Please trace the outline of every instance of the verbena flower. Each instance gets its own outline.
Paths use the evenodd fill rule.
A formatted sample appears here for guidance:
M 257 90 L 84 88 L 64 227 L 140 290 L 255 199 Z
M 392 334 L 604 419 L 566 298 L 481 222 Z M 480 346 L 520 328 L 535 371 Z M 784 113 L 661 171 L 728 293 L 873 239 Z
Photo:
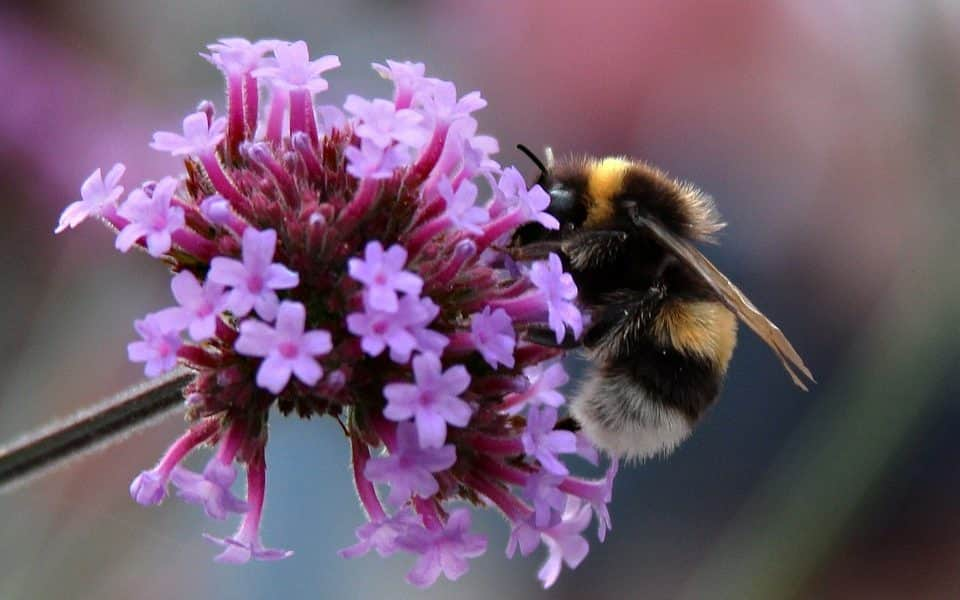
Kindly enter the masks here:
M 218 520 L 242 514 L 234 535 L 208 538 L 222 548 L 215 560 L 230 563 L 286 558 L 292 552 L 264 547 L 260 532 L 266 489 L 267 418 L 274 404 L 284 415 L 331 416 L 349 433 L 354 484 L 369 521 L 356 530 L 357 543 L 340 551 L 343 557 L 406 552 L 416 557 L 408 581 L 426 587 L 442 575 L 457 580 L 487 547 L 486 538 L 471 531 L 469 506 L 498 508 L 510 523 L 509 553 L 530 554 L 543 542 L 549 557 L 539 576 L 546 586 L 554 582 L 562 565 L 577 566 L 589 549 L 582 532 L 595 513 L 601 540 L 611 525 L 608 509 L 616 463 L 598 480 L 575 477 L 563 459 L 574 453 L 596 463 L 596 450 L 559 424 L 566 400 L 558 389 L 568 381 L 555 348 L 538 345 L 526 336 L 527 328 L 552 328 L 558 340 L 583 331 L 575 285 L 557 257 L 520 266 L 499 252 L 520 226 L 531 221 L 556 229 L 546 192 L 490 158 L 499 148 L 495 138 L 479 134 L 475 112 L 487 105 L 478 92 L 459 95 L 454 84 L 426 76 L 424 64 L 389 61 L 373 68 L 395 86 L 391 100 L 349 95 L 343 109 L 314 102 L 330 85 L 322 75 L 340 64 L 336 55 L 311 60 L 305 43 L 224 38 L 202 55 L 225 75 L 227 91 L 226 114 L 217 118 L 209 101 L 183 119 L 180 133 L 157 132 L 151 146 L 184 159 L 184 171 L 136 187 L 121 203 L 123 164 L 115 164 L 104 177 L 98 169 L 82 184 L 81 199 L 66 208 L 55 231 L 60 232 L 96 217 L 116 229 L 118 249 L 140 248 L 171 268 L 174 306 L 155 311 L 133 324 L 141 339 L 128 345 L 128 356 L 153 377 L 183 363 L 197 373 L 184 390 L 191 425 L 152 468 L 135 477 L 129 492 L 139 504 L 162 503 L 173 483 L 177 496 Z M 182 459 L 204 444 L 217 449 L 201 473 L 185 469 Z M 246 497 L 233 492 L 239 466 L 245 466 Z

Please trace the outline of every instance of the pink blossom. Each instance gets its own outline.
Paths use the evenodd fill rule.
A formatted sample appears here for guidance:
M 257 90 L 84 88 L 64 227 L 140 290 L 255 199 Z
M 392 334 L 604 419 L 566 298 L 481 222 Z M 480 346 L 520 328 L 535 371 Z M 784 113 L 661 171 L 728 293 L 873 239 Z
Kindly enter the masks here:
M 365 247 L 363 259 L 355 258 L 348 260 L 348 271 L 352 278 L 365 284 L 364 300 L 368 307 L 394 314 L 399 308 L 398 291 L 413 295 L 419 295 L 422 289 L 423 281 L 420 277 L 403 269 L 407 259 L 407 251 L 403 246 L 396 244 L 385 251 L 379 241 L 370 241 Z
M 509 315 L 501 308 L 493 310 L 488 306 L 481 312 L 471 316 L 471 339 L 476 348 L 482 355 L 487 363 L 494 369 L 500 364 L 512 368 L 515 362 L 513 354 L 516 343 L 516 333 Z
M 557 410 L 548 406 L 541 407 L 531 407 L 528 413 L 526 428 L 522 435 L 524 450 L 528 455 L 538 460 L 545 470 L 558 475 L 568 475 L 568 469 L 555 455 L 561 453 L 572 453 L 576 451 L 576 439 L 574 433 L 566 431 L 553 430 L 557 420 Z
M 271 321 L 275 318 L 279 301 L 275 290 L 295 288 L 299 283 L 299 275 L 282 264 L 273 262 L 276 244 L 276 232 L 271 229 L 259 231 L 249 226 L 243 233 L 242 244 L 242 261 L 224 257 L 213 258 L 207 280 L 231 287 L 227 301 L 227 307 L 238 317 L 246 316 L 253 308 L 260 317 L 267 321 Z
M 218 144 L 225 138 L 226 124 L 226 119 L 222 118 L 215 119 L 212 123 L 204 112 L 196 112 L 185 117 L 182 124 L 183 134 L 162 131 L 154 133 L 153 140 L 150 146 L 156 150 L 169 152 L 174 156 L 179 156 L 191 154 L 198 155 L 204 155 L 213 154 Z
M 84 182 L 81 187 L 81 200 L 71 203 L 62 213 L 55 233 L 60 233 L 68 227 L 74 228 L 87 218 L 100 216 L 106 208 L 115 206 L 124 189 L 118 183 L 125 170 L 125 165 L 116 162 L 104 178 L 101 174 L 101 169 L 96 169 Z
M 128 356 L 132 362 L 146 362 L 144 372 L 147 377 L 155 377 L 173 369 L 177 361 L 177 352 L 182 344 L 179 324 L 176 314 L 167 309 L 156 313 L 149 314 L 143 319 L 133 322 L 137 333 L 144 339 L 127 344 Z
M 117 248 L 125 253 L 139 240 L 145 237 L 148 253 L 155 258 L 168 252 L 172 245 L 172 234 L 184 228 L 185 218 L 183 209 L 172 204 L 173 195 L 178 185 L 177 180 L 171 177 L 164 177 L 154 188 L 152 195 L 148 196 L 143 189 L 134 190 L 118 210 L 118 214 L 130 222 L 120 231 L 115 244 Z
M 271 40 L 262 40 L 255 42 L 242 38 L 220 38 L 218 42 L 207 46 L 210 51 L 210 55 L 201 53 L 200 55 L 226 74 L 242 74 L 247 73 L 255 69 L 261 64 L 264 54 L 271 50 L 276 42 Z
M 416 356 L 413 360 L 414 383 L 392 383 L 385 386 L 383 392 L 388 402 L 382 414 L 387 418 L 399 422 L 411 417 L 415 419 L 420 445 L 425 448 L 436 448 L 443 445 L 447 432 L 447 424 L 463 427 L 469 422 L 472 412 L 471 406 L 459 397 L 469 386 L 470 376 L 462 365 L 456 365 L 443 372 L 440 360 L 436 355 L 427 353 Z
M 257 385 L 276 394 L 280 393 L 293 374 L 307 386 L 315 386 L 324 372 L 314 357 L 326 354 L 332 349 L 330 333 L 323 330 L 304 331 L 306 314 L 305 307 L 299 302 L 285 301 L 279 304 L 275 328 L 254 319 L 249 319 L 240 324 L 240 335 L 235 344 L 238 353 L 250 356 L 265 357 L 257 372 Z
M 172 294 L 180 305 L 180 315 L 192 338 L 196 341 L 201 341 L 213 337 L 215 330 L 215 326 L 218 315 L 226 306 L 226 296 L 223 285 L 208 280 L 202 285 L 190 271 L 182 271 L 172 278 L 171 283 Z
M 437 580 L 441 573 L 451 581 L 457 580 L 470 570 L 467 559 L 480 556 L 486 551 L 487 541 L 484 536 L 470 533 L 471 521 L 470 512 L 465 508 L 459 508 L 451 513 L 443 529 L 413 528 L 405 535 L 398 538 L 398 542 L 404 549 L 421 555 L 407 576 L 407 580 L 412 584 L 421 588 L 429 587 Z
M 386 148 L 395 142 L 414 148 L 418 148 L 427 142 L 428 134 L 420 124 L 424 117 L 413 110 L 396 108 L 394 103 L 380 99 L 369 101 L 357 95 L 349 95 L 344 104 L 345 110 L 354 115 L 358 122 L 354 129 L 357 136 L 370 142 L 381 148 Z
M 272 62 L 253 71 L 253 76 L 266 78 L 270 80 L 276 85 L 288 90 L 305 89 L 312 93 L 318 93 L 324 91 L 328 88 L 328 82 L 321 77 L 322 73 L 340 66 L 339 58 L 334 55 L 327 55 L 315 60 L 310 60 L 307 45 L 303 40 L 289 43 L 279 41 L 274 43 L 273 48 L 275 58 Z
M 562 341 L 566 333 L 566 325 L 570 326 L 576 338 L 581 336 L 583 328 L 583 316 L 573 301 L 577 296 L 577 288 L 570 274 L 564 272 L 560 258 L 552 252 L 547 261 L 537 261 L 532 265 L 529 277 L 534 284 L 544 295 L 548 310 L 548 320 L 551 329 L 555 332 L 557 343 Z
M 449 469 L 457 459 L 454 445 L 445 445 L 441 447 L 422 447 L 417 441 L 417 433 L 413 424 L 404 422 L 398 425 L 396 431 L 396 443 L 389 455 L 374 459 L 367 463 L 364 473 L 365 477 L 371 481 L 382 481 L 390 484 L 391 488 L 388 500 L 392 505 L 400 505 L 415 494 L 425 498 L 436 494 L 439 488 L 433 473 Z

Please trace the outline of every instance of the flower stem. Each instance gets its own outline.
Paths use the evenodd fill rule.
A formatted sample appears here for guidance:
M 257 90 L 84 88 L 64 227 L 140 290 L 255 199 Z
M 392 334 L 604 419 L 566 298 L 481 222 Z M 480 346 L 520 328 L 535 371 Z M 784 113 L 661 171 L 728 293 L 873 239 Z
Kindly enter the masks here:
M 67 460 L 116 440 L 133 431 L 171 413 L 183 403 L 182 388 L 194 378 L 194 371 L 181 367 L 168 374 L 130 388 L 89 408 L 80 411 L 69 417 L 38 429 L 5 446 L 0 446 L 0 491 L 9 490 L 52 468 L 64 464 Z

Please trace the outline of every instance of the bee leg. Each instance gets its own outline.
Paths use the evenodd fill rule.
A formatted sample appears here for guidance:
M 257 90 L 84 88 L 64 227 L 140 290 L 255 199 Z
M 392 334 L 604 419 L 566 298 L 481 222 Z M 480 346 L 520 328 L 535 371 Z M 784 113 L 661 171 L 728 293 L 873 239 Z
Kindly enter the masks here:
M 577 270 L 585 271 L 613 264 L 622 259 L 628 250 L 627 240 L 628 234 L 621 231 L 585 231 L 581 230 L 564 239 L 561 249 L 570 266 Z
M 563 244 L 559 241 L 546 241 L 542 242 L 535 242 L 521 246 L 508 248 L 504 250 L 512 259 L 519 262 L 524 261 L 541 260 L 546 258 L 552 253 L 562 252 Z
M 536 344 L 547 347 L 569 350 L 580 346 L 581 342 L 575 338 L 574 334 L 570 328 L 566 328 L 565 335 L 563 339 L 558 343 L 556 340 L 556 335 L 554 331 L 548 327 L 544 326 L 531 326 L 526 329 L 525 335 L 525 339 Z

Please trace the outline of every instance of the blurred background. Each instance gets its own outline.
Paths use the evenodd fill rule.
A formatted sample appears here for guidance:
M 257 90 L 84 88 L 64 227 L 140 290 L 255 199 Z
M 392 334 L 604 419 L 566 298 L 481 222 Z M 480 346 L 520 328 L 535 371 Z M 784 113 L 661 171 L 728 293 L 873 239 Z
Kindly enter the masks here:
M 131 477 L 154 462 L 183 424 L 176 418 L 0 498 L 0 599 L 118 598 L 529 598 L 678 598 L 960 598 L 960 403 L 960 274 L 953 241 L 960 232 L 960 119 L 960 3 L 951 0 L 775 3 L 595 0 L 588 4 L 554 0 L 475 3 L 296 0 L 289 2 L 41 0 L 0 7 L 0 190 L 5 211 L 0 228 L 0 441 L 74 410 L 141 379 L 140 368 L 125 361 L 134 318 L 169 304 L 168 276 L 144 255 L 119 256 L 106 229 L 90 224 L 54 239 L 56 218 L 93 168 L 126 162 L 126 185 L 177 170 L 174 160 L 146 147 L 153 130 L 173 130 L 201 98 L 223 105 L 221 76 L 196 54 L 218 37 L 305 39 L 315 55 L 337 53 L 343 62 L 322 102 L 340 103 L 348 92 L 388 97 L 391 89 L 367 65 L 386 58 L 424 60 L 430 74 L 453 80 L 463 92 L 478 88 L 491 103 L 479 116 L 482 129 L 501 140 L 501 162 L 534 171 L 512 146 L 553 146 L 558 153 L 625 154 L 649 160 L 714 194 L 729 225 L 711 256 L 790 337 L 820 382 L 807 394 L 794 388 L 772 354 L 754 336 L 743 334 L 721 401 L 673 457 L 620 470 L 612 510 L 614 530 L 602 546 L 594 541 L 588 559 L 544 595 L 534 577 L 543 555 L 509 561 L 502 556 L 508 530 L 492 512 L 480 518 L 491 548 L 461 581 L 420 592 L 403 581 L 409 558 L 341 560 L 334 550 L 349 544 L 362 517 L 349 481 L 347 447 L 333 422 L 274 419 L 268 453 L 271 466 L 264 541 L 298 552 L 289 561 L 232 567 L 211 563 L 215 550 L 199 533 L 227 534 L 235 524 L 209 522 L 197 508 L 172 501 L 152 510 L 137 506 L 126 493 Z

